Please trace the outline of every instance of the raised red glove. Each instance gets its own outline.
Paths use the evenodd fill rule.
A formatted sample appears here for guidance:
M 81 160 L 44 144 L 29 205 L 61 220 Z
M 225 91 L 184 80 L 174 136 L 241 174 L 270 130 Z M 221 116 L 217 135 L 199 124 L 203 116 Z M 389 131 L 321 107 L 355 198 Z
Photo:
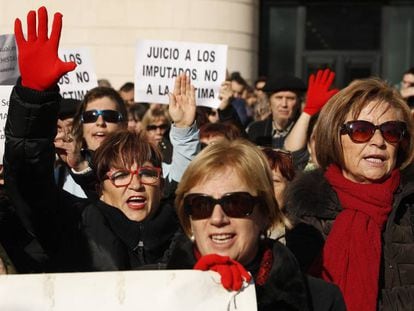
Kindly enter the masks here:
M 41 91 L 49 88 L 55 85 L 60 78 L 66 73 L 75 69 L 76 64 L 72 62 L 62 62 L 58 56 L 58 49 L 62 25 L 62 14 L 55 12 L 50 38 L 48 38 L 48 18 L 47 11 L 45 7 L 38 8 L 38 29 L 36 33 L 36 11 L 30 11 L 27 16 L 27 41 L 23 36 L 21 20 L 17 18 L 15 21 L 15 35 L 19 53 L 18 56 L 19 67 L 22 80 L 22 85 L 26 87 Z
M 228 290 L 239 291 L 243 284 L 243 280 L 250 283 L 251 276 L 243 266 L 238 262 L 234 260 L 227 256 L 222 256 L 215 254 L 210 254 L 201 257 L 195 265 L 193 269 L 205 271 L 211 270 L 219 273 L 221 277 L 221 282 L 224 288 Z
M 308 88 L 305 107 L 304 107 L 303 111 L 311 116 L 319 112 L 331 97 L 339 91 L 338 89 L 329 90 L 335 77 L 335 73 L 329 69 L 319 70 L 316 75 L 316 78 L 314 74 L 310 75 L 308 82 Z

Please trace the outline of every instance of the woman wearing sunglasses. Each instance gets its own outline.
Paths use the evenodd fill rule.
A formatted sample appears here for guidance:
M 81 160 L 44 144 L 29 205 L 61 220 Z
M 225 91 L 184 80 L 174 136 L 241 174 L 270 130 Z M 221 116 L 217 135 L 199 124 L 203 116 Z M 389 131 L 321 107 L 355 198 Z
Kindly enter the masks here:
M 167 266 L 171 269 L 189 269 L 212 270 L 220 273 L 222 285 L 229 290 L 240 291 L 245 282 L 254 279 L 259 310 L 344 310 L 342 298 L 336 287 L 312 278 L 304 278 L 294 257 L 287 248 L 278 242 L 267 238 L 267 232 L 284 224 L 284 218 L 279 209 L 273 193 L 272 177 L 267 160 L 261 150 L 249 142 L 237 139 L 232 141 L 220 141 L 205 148 L 190 164 L 185 172 L 176 192 L 176 206 L 178 217 L 186 235 L 179 238 Z M 313 300 L 313 309 L 308 303 Z
M 143 133 L 147 138 L 150 142 L 159 147 L 162 154 L 165 162 L 169 163 L 171 162 L 172 148 L 171 143 L 168 137 L 169 132 L 170 128 L 170 117 L 166 109 L 165 105 L 161 105 L 161 107 L 155 107 L 152 109 L 148 109 L 144 115 L 143 120 L 142 118 Z
M 320 168 L 297 179 L 292 183 L 287 200 L 287 210 L 301 220 L 292 231 L 286 234 L 287 246 L 293 250 L 305 270 L 336 284 L 341 288 L 348 310 L 412 310 L 414 293 L 414 214 L 414 183 L 412 171 L 409 167 L 414 155 L 414 136 L 412 119 L 408 107 L 396 90 L 383 81 L 373 78 L 355 81 L 332 97 L 321 111 L 315 131 L 315 141 L 316 155 Z
M 118 93 L 118 92 L 111 88 L 103 87 L 98 87 L 91 90 L 86 94 L 78 111 L 74 118 L 73 127 L 73 135 L 75 140 L 79 144 L 78 148 L 88 149 L 93 151 L 97 149 L 103 140 L 107 137 L 109 133 L 113 132 L 118 129 L 127 128 L 128 122 L 127 110 L 124 102 Z

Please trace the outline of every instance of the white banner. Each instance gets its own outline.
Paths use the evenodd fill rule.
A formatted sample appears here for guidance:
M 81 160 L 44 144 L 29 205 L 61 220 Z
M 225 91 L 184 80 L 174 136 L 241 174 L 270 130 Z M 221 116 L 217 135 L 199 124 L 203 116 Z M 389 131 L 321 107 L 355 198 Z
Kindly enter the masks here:
M 84 310 L 117 311 L 137 310 L 162 311 L 168 310 L 175 311 L 189 310 L 196 311 L 226 310 L 251 311 L 257 310 L 255 290 L 254 283 L 250 284 L 239 293 L 226 291 L 220 283 L 218 274 L 214 272 L 206 272 L 191 270 L 167 270 L 165 271 L 137 271 L 51 274 L 11 275 L 0 276 L 0 310 L 15 311 L 25 310 L 36 311 L 63 311 Z
M 9 101 L 13 86 L 1 86 L 0 84 L 0 162 L 1 166 L 3 164 L 3 160 L 5 141 L 5 133 L 4 131 L 7 118 L 8 111 L 9 105 Z
M 0 35 L 0 85 L 15 85 L 16 81 L 20 74 L 19 71 L 17 57 L 17 51 L 14 34 L 6 34 L 4 35 Z
M 98 86 L 97 82 L 97 78 L 90 51 L 88 48 L 77 48 L 75 49 L 63 49 L 59 50 L 59 57 L 62 61 L 67 62 L 71 61 L 76 63 L 77 66 L 75 70 L 68 73 L 61 77 L 61 79 L 57 82 L 60 88 L 60 92 L 63 98 L 70 98 L 82 100 L 87 91 Z
M 196 88 L 197 105 L 206 106 L 216 108 L 219 104 L 218 94 L 221 83 L 225 81 L 227 57 L 227 45 L 221 45 L 206 44 L 169 41 L 140 40 L 137 44 L 136 52 L 135 83 L 135 93 L 134 97 L 136 102 L 144 102 L 168 104 L 168 92 L 172 92 L 175 78 L 180 74 L 184 73 L 191 78 L 193 84 Z

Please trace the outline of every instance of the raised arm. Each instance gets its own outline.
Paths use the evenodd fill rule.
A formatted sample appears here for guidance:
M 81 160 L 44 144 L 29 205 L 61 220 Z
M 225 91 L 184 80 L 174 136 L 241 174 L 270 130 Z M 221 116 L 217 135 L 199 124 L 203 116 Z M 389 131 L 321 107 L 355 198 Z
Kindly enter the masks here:
M 285 140 L 284 145 L 284 149 L 294 152 L 306 147 L 307 141 L 307 133 L 311 117 L 315 114 L 318 113 L 331 97 L 338 92 L 338 89 L 330 89 L 335 77 L 335 73 L 329 69 L 318 70 L 317 75 L 311 74 L 308 81 L 308 88 L 305 106 L 299 118 Z
M 57 194 L 53 173 L 53 168 L 55 157 L 53 142 L 56 132 L 58 107 L 60 97 L 56 83 L 63 74 L 75 68 L 75 63 L 65 63 L 60 60 L 57 53 L 62 25 L 62 16 L 59 12 L 55 14 L 50 38 L 48 35 L 48 20 L 46 8 L 42 7 L 38 11 L 37 17 L 35 11 L 30 11 L 27 16 L 27 40 L 23 35 L 21 21 L 16 18 L 15 25 L 15 35 L 19 52 L 18 57 L 21 77 L 14 88 L 11 97 L 5 131 L 6 135 L 4 162 L 6 190 L 23 224 L 32 235 L 42 235 L 46 241 L 54 238 L 46 230 L 43 225 L 56 215 Z M 36 29 L 36 18 L 38 26 Z
M 179 182 L 181 177 L 188 165 L 195 156 L 199 150 L 199 132 L 195 122 L 196 110 L 195 88 L 191 83 L 190 78 L 184 75 L 181 75 L 176 78 L 173 93 L 169 93 L 169 112 L 173 122 L 170 133 L 170 138 L 173 148 L 172 163 L 169 165 L 164 163 L 163 169 L 164 175 L 169 181 L 173 180 Z

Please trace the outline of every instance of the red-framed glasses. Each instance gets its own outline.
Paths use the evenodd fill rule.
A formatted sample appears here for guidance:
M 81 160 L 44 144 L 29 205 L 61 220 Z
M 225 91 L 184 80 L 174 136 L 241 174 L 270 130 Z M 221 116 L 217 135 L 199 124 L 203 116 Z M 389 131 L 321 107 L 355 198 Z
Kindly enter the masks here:
M 161 168 L 148 166 L 143 166 L 135 170 L 117 169 L 112 170 L 107 173 L 107 176 L 112 183 L 116 187 L 126 187 L 131 183 L 133 175 L 137 175 L 140 179 L 140 183 L 146 185 L 152 185 L 157 184 L 160 179 L 161 173 Z

